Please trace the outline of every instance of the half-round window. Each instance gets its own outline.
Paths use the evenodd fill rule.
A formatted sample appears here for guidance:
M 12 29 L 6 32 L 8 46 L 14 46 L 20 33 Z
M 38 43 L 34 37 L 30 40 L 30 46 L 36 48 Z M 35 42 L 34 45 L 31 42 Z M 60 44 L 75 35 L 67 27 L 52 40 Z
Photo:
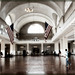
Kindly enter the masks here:
M 43 34 L 44 32 L 44 28 L 39 24 L 33 24 L 29 26 L 28 30 L 28 34 Z

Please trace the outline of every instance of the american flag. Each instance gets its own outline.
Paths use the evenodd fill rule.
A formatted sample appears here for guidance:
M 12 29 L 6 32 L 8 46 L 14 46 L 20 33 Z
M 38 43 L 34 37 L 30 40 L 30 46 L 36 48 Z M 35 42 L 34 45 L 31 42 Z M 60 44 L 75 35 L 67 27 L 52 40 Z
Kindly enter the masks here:
M 14 41 L 14 36 L 13 32 L 9 26 L 6 28 L 9 38 L 10 38 L 10 41 L 13 45 Z
M 45 22 L 45 28 L 46 26 L 45 31 L 44 38 L 47 39 L 52 28 L 52 27 Z

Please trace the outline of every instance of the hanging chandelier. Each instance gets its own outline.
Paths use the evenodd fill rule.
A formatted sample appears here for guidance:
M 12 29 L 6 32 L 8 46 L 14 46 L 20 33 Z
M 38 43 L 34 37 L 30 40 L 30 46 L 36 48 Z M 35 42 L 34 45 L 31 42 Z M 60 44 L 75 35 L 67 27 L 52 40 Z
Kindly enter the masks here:
M 28 12 L 33 12 L 33 9 L 31 8 L 25 8 L 25 11 Z
M 33 7 L 31 7 L 30 1 L 27 6 L 27 8 L 25 8 L 25 12 L 33 12 Z

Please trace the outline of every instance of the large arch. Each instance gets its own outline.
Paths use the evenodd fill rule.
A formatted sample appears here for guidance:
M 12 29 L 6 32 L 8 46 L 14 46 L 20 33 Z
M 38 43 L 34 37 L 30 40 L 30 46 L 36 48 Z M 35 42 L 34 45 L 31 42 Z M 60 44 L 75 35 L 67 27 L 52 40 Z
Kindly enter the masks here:
M 10 11 L 16 7 L 22 4 L 24 4 L 28 2 L 19 1 L 13 2 L 15 1 L 9 1 L 9 2 L 5 4 L 6 5 L 1 8 L 0 17 L 2 17 L 5 21 L 5 18 Z M 62 13 L 62 11 L 58 5 L 54 2 L 53 1 L 50 1 L 46 2 L 37 2 L 45 5 L 46 5 L 55 10 L 60 17 L 61 17 Z M 12 7 L 12 5 L 13 5 L 13 6 Z M 3 15 L 4 15 L 4 16 L 3 17 Z
M 37 13 L 39 14 L 35 13 L 34 17 L 31 16 L 34 14 L 30 13 L 32 14 L 24 15 L 18 19 L 15 23 L 14 27 L 18 33 L 20 29 L 20 28 L 27 23 L 30 22 L 36 21 L 45 23 L 45 21 L 49 23 L 47 24 L 50 24 L 52 27 L 56 25 L 54 24 L 53 19 L 52 21 L 49 17 L 42 14 Z M 37 17 L 37 18 L 36 19 L 36 17 Z

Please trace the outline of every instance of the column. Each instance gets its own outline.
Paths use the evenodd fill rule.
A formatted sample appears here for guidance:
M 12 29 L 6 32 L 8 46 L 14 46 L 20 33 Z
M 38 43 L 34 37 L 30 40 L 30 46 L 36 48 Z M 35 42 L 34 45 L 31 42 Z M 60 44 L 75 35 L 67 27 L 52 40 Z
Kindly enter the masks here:
M 69 50 L 68 49 L 68 44 L 67 37 L 63 37 L 60 41 L 60 47 L 62 55 L 66 54 L 65 53 L 65 49 Z
M 10 42 L 10 54 L 15 55 L 16 55 L 16 44 L 15 43 L 11 44 Z M 11 59 L 10 57 L 9 63 L 10 61 L 9 65 L 10 63 L 10 69 L 13 69 L 14 65 L 15 67 L 15 62 L 16 58 Z
M 67 37 L 63 37 L 63 47 L 64 51 L 66 49 L 68 49 L 68 42 Z
M 30 54 L 29 47 L 29 43 L 27 43 L 27 50 L 28 54 Z
M 57 55 L 59 52 L 59 42 L 55 42 L 55 51 Z
M 5 57 L 5 43 L 3 39 L 1 42 L 1 52 L 3 53 L 3 57 Z
M 10 44 L 10 54 L 16 55 L 15 44 Z
M 68 46 L 67 37 L 63 37 L 63 54 L 65 54 L 65 49 L 69 50 L 68 49 Z
M 75 54 L 75 26 L 73 29 L 74 35 L 73 33 L 74 37 L 74 43 L 73 41 L 71 48 L 72 46 L 72 54 Z
M 62 56 L 63 54 L 63 39 L 60 39 L 60 49 Z
M 41 52 L 43 52 L 43 43 L 41 43 Z

